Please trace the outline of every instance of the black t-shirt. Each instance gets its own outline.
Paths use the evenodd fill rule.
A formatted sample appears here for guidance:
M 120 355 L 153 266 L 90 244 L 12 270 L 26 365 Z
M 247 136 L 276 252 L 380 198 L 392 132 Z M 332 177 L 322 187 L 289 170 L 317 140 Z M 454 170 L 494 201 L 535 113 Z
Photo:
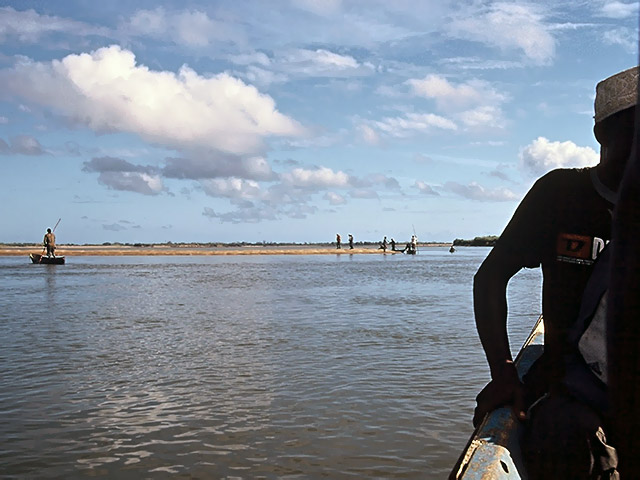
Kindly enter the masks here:
M 550 172 L 538 180 L 524 198 L 494 248 L 497 254 L 506 255 L 511 261 L 520 262 L 517 266 L 533 268 L 541 265 L 543 272 L 542 310 L 545 329 L 545 357 L 557 366 L 560 356 L 566 352 L 568 347 L 567 333 L 572 324 L 576 321 L 584 288 L 592 270 L 593 263 L 610 238 L 612 205 L 598 194 L 590 177 L 590 168 L 578 169 L 558 169 Z

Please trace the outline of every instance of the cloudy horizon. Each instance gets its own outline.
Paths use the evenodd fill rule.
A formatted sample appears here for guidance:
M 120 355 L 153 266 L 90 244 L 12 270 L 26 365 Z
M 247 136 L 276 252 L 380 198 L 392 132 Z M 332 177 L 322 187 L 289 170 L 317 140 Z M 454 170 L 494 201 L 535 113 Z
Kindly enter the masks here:
M 46 3 L 30 1 L 0 2 L 0 86 L 0 161 L 5 167 L 1 190 L 5 213 L 1 242 L 39 241 L 45 229 L 63 217 L 57 233 L 60 243 L 144 242 L 323 242 L 351 232 L 357 241 L 375 241 L 386 235 L 401 240 L 416 232 L 422 242 L 500 234 L 521 199 L 536 178 L 553 169 L 597 165 L 599 152 L 592 130 L 595 83 L 637 63 L 637 5 L 618 1 L 571 2 L 419 1 L 306 0 L 190 2 L 156 2 L 88 4 L 82 2 Z

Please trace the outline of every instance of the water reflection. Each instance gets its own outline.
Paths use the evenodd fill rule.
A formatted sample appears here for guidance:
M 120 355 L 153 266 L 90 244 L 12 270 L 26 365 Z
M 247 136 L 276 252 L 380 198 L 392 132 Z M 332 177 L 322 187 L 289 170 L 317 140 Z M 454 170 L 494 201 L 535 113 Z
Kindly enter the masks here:
M 0 463 L 7 476 L 75 478 L 96 477 L 147 478 L 161 472 L 200 478 L 312 477 L 403 478 L 444 478 L 470 435 L 473 400 L 489 376 L 472 318 L 471 277 L 487 252 L 460 249 L 453 257 L 444 249 L 409 257 L 352 255 L 336 261 L 334 256 L 249 258 L 105 259 L 80 258 L 60 269 L 53 265 L 28 267 L 0 259 L 0 333 L 5 343 L 0 352 Z M 528 272 L 510 282 L 510 332 L 519 346 L 539 312 L 539 277 Z

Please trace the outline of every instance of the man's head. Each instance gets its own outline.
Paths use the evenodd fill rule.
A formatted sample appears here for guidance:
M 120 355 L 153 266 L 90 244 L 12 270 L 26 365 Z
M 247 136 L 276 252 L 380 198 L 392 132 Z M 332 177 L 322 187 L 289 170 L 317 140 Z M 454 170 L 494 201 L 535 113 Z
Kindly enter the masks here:
M 49 227 L 47 230 L 47 233 L 51 233 L 51 229 Z
M 638 83 L 639 67 L 633 67 L 612 76 L 598 83 L 596 87 L 594 135 L 603 147 L 609 147 L 615 144 L 631 145 L 633 138 L 633 124 L 635 109 L 638 98 Z

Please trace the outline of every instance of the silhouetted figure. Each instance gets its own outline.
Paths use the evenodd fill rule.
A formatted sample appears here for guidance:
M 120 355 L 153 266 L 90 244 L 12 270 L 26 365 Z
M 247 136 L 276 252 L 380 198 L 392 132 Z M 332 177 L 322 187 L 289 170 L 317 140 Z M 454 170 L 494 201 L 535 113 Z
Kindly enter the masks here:
M 349 248 L 352 249 L 354 248 L 354 242 L 353 235 L 351 234 L 349 234 L 348 237 Z
M 588 301 L 594 298 L 584 290 L 596 276 L 592 277 L 598 256 L 611 237 L 611 211 L 617 199 L 617 189 L 630 153 L 633 139 L 638 70 L 634 68 L 615 75 L 599 83 L 596 88 L 594 133 L 601 147 L 598 167 L 579 169 L 558 169 L 550 172 L 537 181 L 519 205 L 514 215 L 474 278 L 474 305 L 477 329 L 489 364 L 492 380 L 478 395 L 473 424 L 478 425 L 486 413 L 502 405 L 511 405 L 516 418 L 525 420 L 528 407 L 535 403 L 528 413 L 522 447 L 530 479 L 581 478 L 616 478 L 617 459 L 615 449 L 611 447 L 606 400 L 606 386 L 596 375 L 596 370 L 605 371 L 607 367 L 585 361 L 588 350 L 583 342 L 586 331 L 580 329 Z M 519 379 L 511 355 L 506 326 L 507 314 L 506 290 L 509 279 L 523 267 L 534 268 L 541 265 L 544 277 L 542 307 L 545 331 L 543 355 L 530 369 L 523 382 Z
M 396 243 L 394 239 L 395 238 L 391 238 L 390 242 L 391 250 L 394 251 L 396 250 Z
M 387 238 L 388 237 L 384 236 L 383 240 L 380 244 L 379 249 L 381 249 L 385 252 L 386 252 L 387 246 Z
M 337 249 L 341 249 L 341 238 L 340 234 L 336 234 L 336 243 Z
M 55 234 L 48 228 L 43 240 L 43 244 L 46 249 L 47 253 L 47 257 L 51 257 L 51 256 L 55 257 L 55 251 L 56 247 L 55 242 Z

